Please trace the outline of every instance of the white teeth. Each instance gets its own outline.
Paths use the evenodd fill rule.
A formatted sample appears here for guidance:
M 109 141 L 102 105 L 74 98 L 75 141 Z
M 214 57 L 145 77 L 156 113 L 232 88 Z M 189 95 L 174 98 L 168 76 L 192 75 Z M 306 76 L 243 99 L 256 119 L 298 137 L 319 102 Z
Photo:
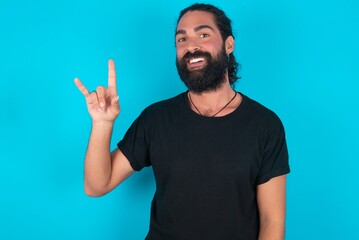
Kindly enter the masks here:
M 195 59 L 191 59 L 189 62 L 190 64 L 195 63 L 202 61 L 204 61 L 204 58 L 193 58 Z

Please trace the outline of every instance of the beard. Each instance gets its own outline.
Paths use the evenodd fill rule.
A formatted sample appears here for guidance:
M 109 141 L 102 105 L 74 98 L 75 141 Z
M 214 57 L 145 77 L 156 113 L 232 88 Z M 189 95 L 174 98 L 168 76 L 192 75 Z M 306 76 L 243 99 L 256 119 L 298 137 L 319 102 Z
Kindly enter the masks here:
M 194 92 L 199 93 L 216 90 L 221 87 L 226 80 L 225 75 L 227 74 L 228 66 L 228 60 L 225 49 L 223 44 L 222 50 L 213 58 L 210 53 L 201 51 L 197 51 L 193 53 L 188 52 L 180 59 L 176 58 L 176 64 L 179 76 L 189 90 Z M 187 66 L 188 60 L 192 58 L 200 58 L 198 57 L 204 58 L 206 63 L 201 69 L 189 70 Z

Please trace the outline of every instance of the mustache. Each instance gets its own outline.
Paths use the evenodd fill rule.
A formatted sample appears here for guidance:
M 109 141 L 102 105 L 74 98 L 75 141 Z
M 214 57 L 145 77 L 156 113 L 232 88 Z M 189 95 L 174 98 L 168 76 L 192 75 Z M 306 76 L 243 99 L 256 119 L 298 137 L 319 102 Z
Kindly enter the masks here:
M 181 61 L 183 62 L 186 62 L 190 60 L 192 58 L 197 58 L 202 57 L 206 59 L 211 59 L 212 57 L 210 53 L 208 52 L 201 51 L 197 51 L 193 53 L 189 52 L 188 52 L 182 57 Z

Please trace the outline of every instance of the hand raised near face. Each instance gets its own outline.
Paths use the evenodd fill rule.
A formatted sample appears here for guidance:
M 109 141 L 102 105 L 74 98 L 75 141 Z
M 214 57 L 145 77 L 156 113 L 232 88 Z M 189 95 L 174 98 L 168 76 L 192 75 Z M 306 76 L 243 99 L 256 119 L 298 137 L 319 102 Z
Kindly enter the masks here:
M 116 80 L 115 65 L 113 60 L 108 60 L 108 87 L 98 86 L 94 92 L 89 93 L 87 89 L 78 78 L 74 79 L 75 84 L 81 92 L 85 97 L 88 110 L 92 118 L 93 122 L 114 122 L 120 112 L 119 99 L 116 86 Z

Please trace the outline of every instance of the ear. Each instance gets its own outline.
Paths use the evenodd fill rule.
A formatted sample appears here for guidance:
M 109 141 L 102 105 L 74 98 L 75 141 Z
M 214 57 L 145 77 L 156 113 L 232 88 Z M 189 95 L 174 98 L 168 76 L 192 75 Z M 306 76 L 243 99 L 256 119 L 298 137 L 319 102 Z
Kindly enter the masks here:
M 228 36 L 226 40 L 225 41 L 225 47 L 226 53 L 227 55 L 231 54 L 234 50 L 234 46 L 235 42 L 233 36 Z

